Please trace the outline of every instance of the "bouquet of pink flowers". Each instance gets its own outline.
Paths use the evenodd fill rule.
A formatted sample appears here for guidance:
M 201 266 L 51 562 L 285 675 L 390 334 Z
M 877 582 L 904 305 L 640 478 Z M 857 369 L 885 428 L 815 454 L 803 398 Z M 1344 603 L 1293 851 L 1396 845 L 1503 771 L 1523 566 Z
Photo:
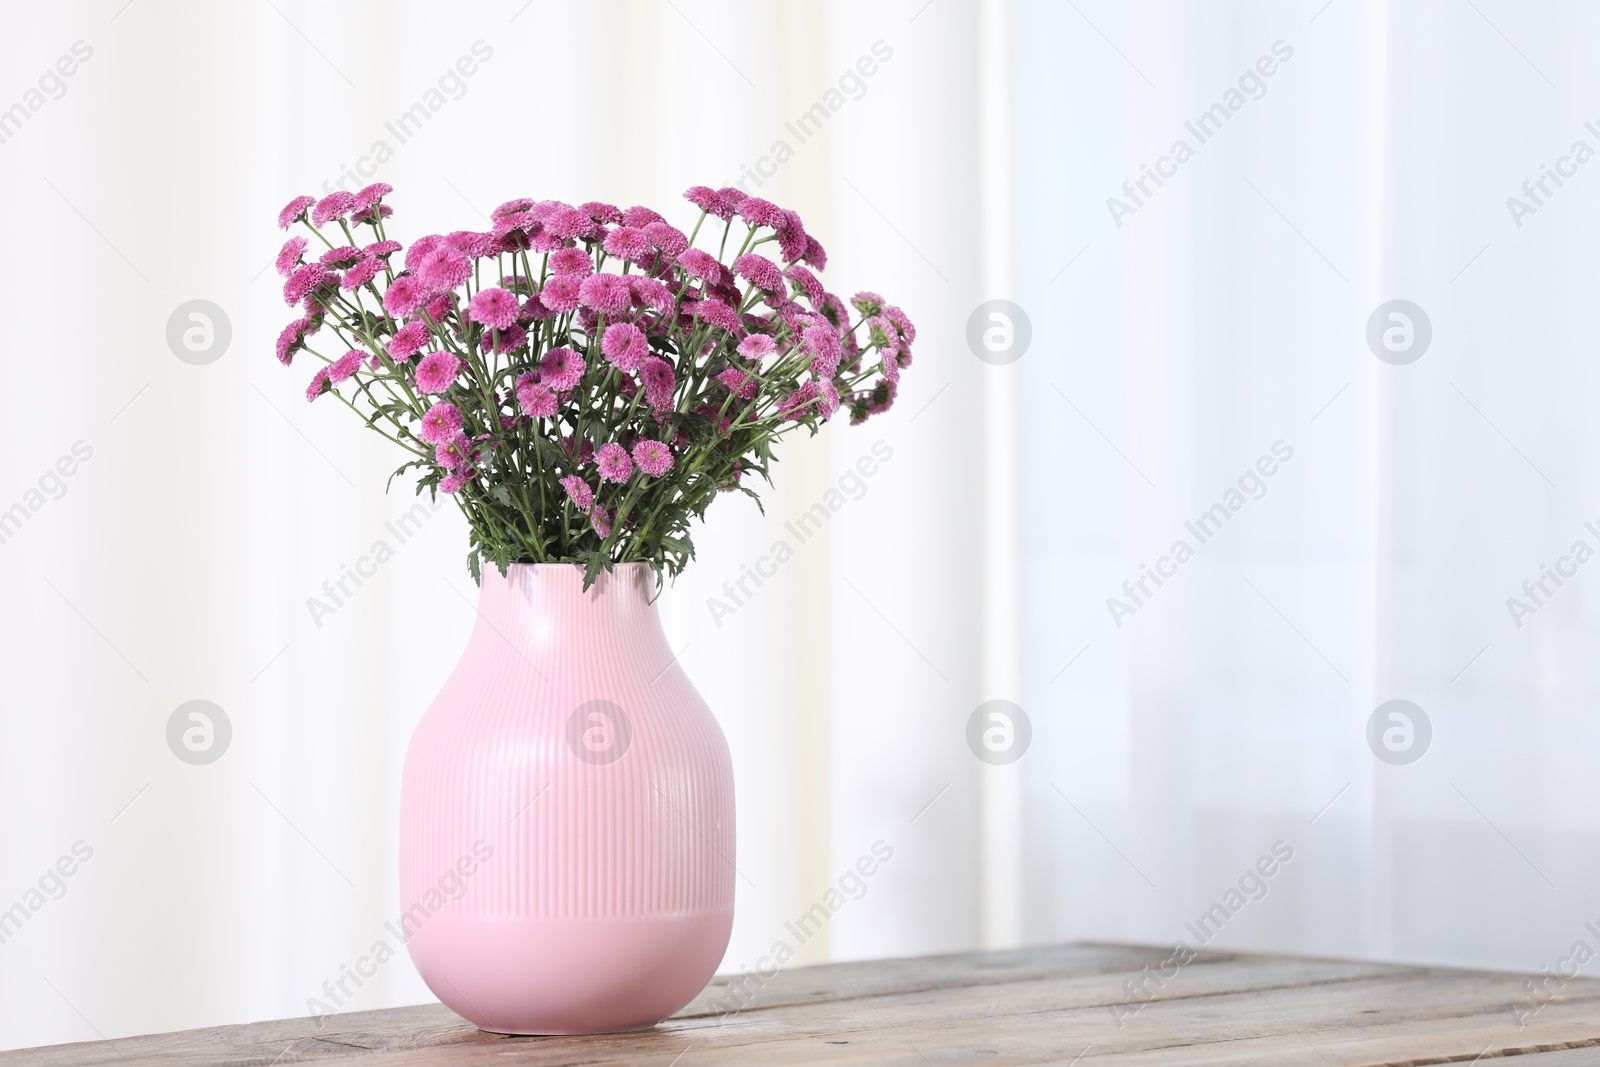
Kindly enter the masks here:
M 517 199 L 494 209 L 491 230 L 424 236 L 405 246 L 386 235 L 390 186 L 379 182 L 358 192 L 296 197 L 279 214 L 280 229 L 301 222 L 327 250 L 307 260 L 308 237 L 292 236 L 277 257 L 286 302 L 305 313 L 279 334 L 276 356 L 286 367 L 301 350 L 322 361 L 307 389 L 308 401 L 330 393 L 410 455 L 395 474 L 420 469 L 418 491 L 452 493 L 471 526 L 470 568 L 480 578 L 482 563 L 582 563 L 588 580 L 619 561 L 643 561 L 674 576 L 694 554 L 687 529 L 721 490 L 754 493 L 743 480 L 753 473 L 770 482 L 771 442 L 800 426 L 814 433 L 843 406 L 855 424 L 893 405 L 901 372 L 911 364 L 915 327 L 901 311 L 872 292 L 858 292 L 848 304 L 818 280 L 827 255 L 796 214 L 734 188 L 693 187 L 684 194 L 701 212 L 688 236 L 648 208 Z M 702 233 L 715 254 L 695 246 Z

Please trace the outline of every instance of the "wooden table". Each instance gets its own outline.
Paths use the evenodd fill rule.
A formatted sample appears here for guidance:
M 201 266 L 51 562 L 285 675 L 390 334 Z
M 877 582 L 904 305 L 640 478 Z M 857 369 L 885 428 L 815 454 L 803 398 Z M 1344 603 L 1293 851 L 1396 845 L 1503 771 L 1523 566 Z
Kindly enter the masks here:
M 1169 949 L 1077 943 L 1066 946 L 797 968 L 749 990 L 747 1007 L 729 1013 L 733 992 L 720 977 L 686 1009 L 653 1031 L 586 1037 L 512 1038 L 481 1033 L 438 1004 L 340 1015 L 324 1020 L 296 1019 L 0 1053 L 0 1064 L 83 1065 L 257 1065 L 336 1061 L 366 1065 L 565 1064 L 920 1064 L 931 1063 L 1131 1065 L 1385 1065 L 1482 1062 L 1513 1054 L 1524 1067 L 1600 1065 L 1600 980 L 1576 978 L 1534 1000 L 1525 989 L 1526 975 L 1208 952 L 1179 967 Z

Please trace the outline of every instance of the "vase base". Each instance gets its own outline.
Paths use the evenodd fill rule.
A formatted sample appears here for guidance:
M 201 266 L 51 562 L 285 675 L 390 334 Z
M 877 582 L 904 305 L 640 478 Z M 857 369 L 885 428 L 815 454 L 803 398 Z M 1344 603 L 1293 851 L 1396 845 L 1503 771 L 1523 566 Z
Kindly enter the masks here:
M 600 1035 L 642 1032 L 657 1027 L 658 1022 L 644 1025 L 595 1030 L 591 1029 L 558 1029 L 518 1030 L 500 1029 L 477 1026 L 484 1032 L 510 1037 L 549 1037 L 572 1036 L 596 1036 Z
M 407 946 L 423 980 L 445 1005 L 485 1031 L 520 1036 L 545 1036 L 625 1032 L 649 1029 L 689 1003 L 705 986 L 725 952 L 732 926 L 732 910 L 712 914 L 581 919 L 493 919 L 437 914 L 412 936 Z

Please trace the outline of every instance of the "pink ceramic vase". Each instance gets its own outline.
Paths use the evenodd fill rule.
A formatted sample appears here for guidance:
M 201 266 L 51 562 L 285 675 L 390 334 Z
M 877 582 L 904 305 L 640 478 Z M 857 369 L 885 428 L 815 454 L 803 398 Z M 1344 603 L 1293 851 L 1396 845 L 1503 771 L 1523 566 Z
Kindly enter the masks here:
M 657 1023 L 688 1003 L 711 978 L 729 943 L 734 901 L 734 802 L 731 758 L 719 726 L 673 657 L 653 602 L 654 576 L 645 564 L 620 564 L 584 592 L 581 566 L 513 565 L 506 576 L 485 567 L 477 621 L 458 665 L 418 726 L 408 750 L 402 783 L 400 841 L 402 932 L 422 978 L 443 1003 L 485 1030 L 518 1034 L 566 1034 L 640 1029 Z

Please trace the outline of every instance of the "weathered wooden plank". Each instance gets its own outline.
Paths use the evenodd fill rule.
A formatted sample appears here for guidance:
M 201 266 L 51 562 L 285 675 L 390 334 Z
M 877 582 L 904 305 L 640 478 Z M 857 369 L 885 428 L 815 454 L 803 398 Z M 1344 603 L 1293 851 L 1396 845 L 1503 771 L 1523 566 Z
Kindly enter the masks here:
M 1136 971 L 1165 957 L 1167 951 L 1127 945 L 1060 945 L 984 954 L 968 954 L 794 968 L 758 985 L 746 981 L 738 997 L 728 989 L 739 976 L 720 976 L 675 1018 L 723 1015 L 731 1004 L 747 1003 L 746 1011 L 857 996 L 847 983 L 872 994 L 997 983 L 1062 974 Z M 128 1055 L 161 1055 L 163 1062 L 181 1064 L 252 1064 L 283 1055 L 282 1063 L 307 1062 L 351 1055 L 352 1050 L 397 1050 L 500 1042 L 500 1037 L 483 1034 L 442 1005 L 431 1005 L 332 1016 L 321 1025 L 304 1018 L 195 1030 L 168 1035 L 72 1045 L 75 1063 L 124 1064 Z M 26 1063 L 21 1053 L 0 1054 L 0 1063 Z
M 1100 973 L 1124 973 L 1159 964 L 1171 950 L 1139 946 L 1084 943 L 978 953 L 818 965 L 781 972 L 768 983 L 758 979 L 742 981 L 738 975 L 719 975 L 676 1018 L 728 1014 L 731 1004 L 767 1008 L 859 995 L 973 986 L 1047 977 Z
M 1106 987 L 1058 981 L 1016 984 L 1000 992 L 1005 1001 L 986 1013 L 974 1013 L 970 999 L 952 1000 L 946 992 L 875 997 L 865 1006 L 840 1001 L 819 1017 L 815 1007 L 784 1009 L 785 1044 L 774 1048 L 769 1062 L 805 1062 L 785 1055 L 783 1049 L 828 1034 L 888 1055 L 911 1045 L 918 1054 L 981 1058 L 994 1064 L 1068 1060 L 1089 1046 L 1084 1063 L 1107 1060 L 1122 1064 L 1330 1062 L 1338 1065 L 1460 1061 L 1555 1048 L 1600 1045 L 1600 982 L 1569 984 L 1567 996 L 1541 1011 L 1525 1029 L 1518 1029 L 1510 1007 L 1521 990 L 1520 977 L 1452 972 L 1325 976 L 1323 980 L 1271 985 L 1263 961 L 1237 960 L 1217 965 L 1193 964 L 1184 977 L 1119 1029 L 1106 1008 Z
M 995 953 L 829 965 L 786 972 L 755 985 L 745 980 L 745 1006 L 731 1013 L 727 979 L 714 984 L 681 1014 L 651 1032 L 591 1037 L 514 1039 L 480 1033 L 438 1005 L 336 1016 L 318 1025 L 299 1019 L 0 1054 L 4 1064 L 280 1064 L 337 1061 L 371 1064 L 671 1064 L 681 1056 L 691 1063 L 915 1063 L 936 1060 L 1013 1064 L 1072 1061 L 1121 1065 L 1326 1063 L 1334 1067 L 1472 1061 L 1517 1053 L 1529 1067 L 1600 1063 L 1600 981 L 1575 981 L 1519 1030 L 1511 1006 L 1522 994 L 1522 977 L 1379 964 L 1206 953 L 1164 980 L 1150 977 L 1169 951 L 1135 946 L 1075 945 Z M 1149 1002 L 1131 1011 L 1130 981 Z

